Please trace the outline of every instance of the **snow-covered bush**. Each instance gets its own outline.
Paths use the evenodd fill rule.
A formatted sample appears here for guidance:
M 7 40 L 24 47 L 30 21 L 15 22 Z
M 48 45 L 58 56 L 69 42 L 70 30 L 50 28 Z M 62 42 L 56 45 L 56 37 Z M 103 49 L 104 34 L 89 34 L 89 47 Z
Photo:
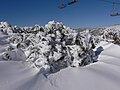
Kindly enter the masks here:
M 13 49 L 15 50 L 10 50 L 6 52 L 2 55 L 2 59 L 8 61 L 25 61 L 26 59 L 26 57 L 23 51 L 19 49 Z
M 111 27 L 102 28 L 98 28 L 91 31 L 92 35 L 94 35 L 96 43 L 102 41 L 112 42 L 112 43 L 120 45 L 120 30 L 119 26 L 109 26 Z
M 45 27 L 37 25 L 36 25 L 33 27 L 18 27 L 16 26 L 11 29 L 9 29 L 5 27 L 2 28 L 5 29 L 6 29 L 8 35 L 11 35 L 11 37 L 9 37 L 9 41 L 14 47 L 15 48 L 9 47 L 10 52 L 12 52 L 17 49 L 17 50 L 22 49 L 24 52 L 26 56 L 26 62 L 30 63 L 32 67 L 36 68 L 37 69 L 43 69 L 47 70 L 51 72 L 55 72 L 61 70 L 59 69 L 65 68 L 69 66 L 75 67 L 87 65 L 88 64 L 94 62 L 93 56 L 94 58 L 94 53 L 92 49 L 95 48 L 95 42 L 93 37 L 88 30 L 82 32 L 78 32 L 67 27 L 62 23 L 57 22 L 53 21 L 51 21 L 46 24 Z M 8 55 L 9 57 L 9 53 L 3 55 L 4 59 L 8 59 L 9 61 Z M 12 32 L 8 31 L 11 30 Z

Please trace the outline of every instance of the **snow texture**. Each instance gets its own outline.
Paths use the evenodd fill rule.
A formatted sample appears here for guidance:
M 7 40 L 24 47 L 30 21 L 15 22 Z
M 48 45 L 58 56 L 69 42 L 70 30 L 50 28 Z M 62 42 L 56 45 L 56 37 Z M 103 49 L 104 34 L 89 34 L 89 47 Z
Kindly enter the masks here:
M 45 71 L 52 72 L 56 72 L 60 70 L 69 66 L 73 67 L 77 67 L 86 65 L 91 63 L 94 62 L 93 56 L 94 58 L 94 53 L 92 49 L 96 47 L 95 46 L 94 40 L 92 36 L 89 32 L 89 30 L 87 30 L 83 33 L 79 33 L 67 27 L 62 23 L 51 21 L 49 22 L 44 27 L 42 26 L 36 25 L 33 27 L 22 27 L 12 26 L 5 22 L 1 22 L 0 29 L 1 27 L 1 32 L 9 36 L 8 41 L 10 43 L 7 49 L 7 51 L 2 54 L 2 60 L 12 60 L 12 61 L 16 60 L 16 61 L 20 60 L 28 62 L 33 68 L 40 69 L 44 69 Z
M 23 27 L 13 26 L 5 22 L 0 22 L 0 90 L 81 90 L 120 90 L 120 57 L 119 53 L 120 49 L 119 42 L 119 26 L 114 26 L 108 27 L 89 30 L 87 29 L 83 31 L 79 32 L 71 29 L 72 28 L 67 27 L 62 23 L 57 22 L 51 21 L 44 26 L 35 25 L 34 27 Z

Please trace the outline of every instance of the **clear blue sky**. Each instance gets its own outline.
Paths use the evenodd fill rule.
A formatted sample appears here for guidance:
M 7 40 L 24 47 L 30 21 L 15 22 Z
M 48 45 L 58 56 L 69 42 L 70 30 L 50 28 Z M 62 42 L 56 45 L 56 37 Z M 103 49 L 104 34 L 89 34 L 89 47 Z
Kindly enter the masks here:
M 110 17 L 109 14 L 112 7 L 112 5 L 104 2 L 102 2 L 99 0 L 79 0 L 81 1 L 77 3 L 66 8 L 61 10 L 57 8 L 57 6 L 60 2 L 64 2 L 66 3 L 72 0 L 0 0 L 0 21 L 7 21 L 7 22 L 12 24 L 13 25 L 23 26 L 27 25 L 28 26 L 36 24 L 45 25 L 48 21 L 53 20 L 62 22 L 66 25 L 74 28 L 85 27 L 93 27 L 109 25 L 114 24 L 120 24 L 120 16 L 116 17 Z M 120 8 L 119 7 L 119 12 L 120 12 Z M 120 0 L 115 0 L 118 1 Z M 110 0 L 112 1 L 114 0 Z

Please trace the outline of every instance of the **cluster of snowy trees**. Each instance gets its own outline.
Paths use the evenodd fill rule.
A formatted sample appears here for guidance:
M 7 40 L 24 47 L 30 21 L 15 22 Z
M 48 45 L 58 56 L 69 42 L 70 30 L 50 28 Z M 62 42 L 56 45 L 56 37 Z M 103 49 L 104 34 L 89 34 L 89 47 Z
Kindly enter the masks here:
M 91 33 L 95 38 L 96 40 L 95 41 L 99 43 L 101 41 L 103 41 L 112 42 L 112 43 L 120 45 L 120 29 L 119 28 L 115 29 L 117 28 L 111 26 L 111 27 L 102 28 L 98 28 L 91 31 Z
M 92 63 L 96 61 L 94 57 L 95 57 L 93 50 L 95 47 L 95 42 L 93 37 L 90 33 L 89 30 L 86 30 L 82 32 L 77 32 L 67 27 L 62 23 L 51 21 L 49 22 L 44 27 L 42 26 L 36 25 L 33 27 L 22 27 L 12 26 L 4 22 L 0 23 L 0 28 L 1 32 L 5 34 L 10 36 L 8 40 L 9 40 L 10 43 L 8 48 L 9 53 L 4 53 L 6 54 L 3 54 L 3 59 L 8 60 L 12 60 L 10 57 L 11 54 L 9 54 L 11 52 L 18 50 L 24 52 L 26 58 L 25 61 L 27 62 L 33 67 L 37 69 L 43 69 L 47 71 L 54 72 L 59 71 L 59 70 L 70 66 L 73 67 L 84 66 L 88 64 Z

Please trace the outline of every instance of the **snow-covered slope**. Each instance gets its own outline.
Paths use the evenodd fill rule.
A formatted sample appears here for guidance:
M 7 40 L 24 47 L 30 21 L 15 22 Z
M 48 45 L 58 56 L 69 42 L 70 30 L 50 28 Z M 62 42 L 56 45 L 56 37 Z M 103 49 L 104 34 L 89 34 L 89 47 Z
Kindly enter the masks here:
M 12 26 L 5 22 L 1 22 L 0 25 L 0 90 L 119 90 L 120 88 L 120 54 L 119 56 L 120 46 L 116 45 L 110 42 L 107 37 L 105 38 L 102 37 L 108 35 L 108 33 L 104 33 L 105 29 L 101 29 L 102 32 L 95 35 L 94 34 L 89 32 L 89 30 L 83 31 L 79 33 L 65 26 L 61 23 L 51 21 L 43 27 L 43 26 L 36 25 L 33 27 L 24 27 Z M 95 48 L 94 44 L 97 44 L 96 48 Z M 97 42 L 97 37 L 99 40 L 99 42 Z
M 0 89 L 3 90 L 81 90 L 119 90 L 120 88 L 120 84 L 119 86 L 120 80 L 120 57 L 118 52 L 120 51 L 120 47 L 116 45 L 109 43 L 105 42 L 101 42 L 98 46 L 102 46 L 104 50 L 101 53 L 99 57 L 99 61 L 95 63 L 84 67 L 72 68 L 70 67 L 62 70 L 56 73 L 52 74 L 48 75 L 50 76 L 45 77 L 42 73 L 31 68 L 26 64 L 25 63 L 12 61 L 13 62 L 6 62 L 4 61 L 0 62 Z
M 113 25 L 106 27 L 106 29 L 110 29 L 113 30 L 111 29 L 116 30 L 120 30 L 120 25 L 119 24 L 117 25 Z

